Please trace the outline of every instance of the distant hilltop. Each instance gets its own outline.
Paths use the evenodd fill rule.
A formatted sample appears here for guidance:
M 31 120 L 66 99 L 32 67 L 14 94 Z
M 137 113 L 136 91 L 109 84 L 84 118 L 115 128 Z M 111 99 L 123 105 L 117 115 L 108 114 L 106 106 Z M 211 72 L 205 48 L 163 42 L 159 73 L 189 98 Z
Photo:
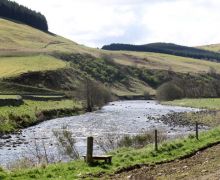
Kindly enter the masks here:
M 23 23 L 31 26 L 35 28 L 39 29 L 43 31 L 48 31 L 48 26 L 47 21 L 45 16 L 40 13 L 27 8 L 23 6 L 18 4 L 18 3 L 7 0 L 0 0 L 0 17 L 6 18 L 7 19 L 11 19 L 17 21 L 19 21 Z
M 161 53 L 174 55 L 179 56 L 194 58 L 199 59 L 203 59 L 220 62 L 220 53 L 210 51 L 192 47 L 183 46 L 170 43 L 153 43 L 149 44 L 141 45 L 121 44 L 112 44 L 103 46 L 102 49 L 106 50 L 117 51 L 129 51 L 148 52 Z

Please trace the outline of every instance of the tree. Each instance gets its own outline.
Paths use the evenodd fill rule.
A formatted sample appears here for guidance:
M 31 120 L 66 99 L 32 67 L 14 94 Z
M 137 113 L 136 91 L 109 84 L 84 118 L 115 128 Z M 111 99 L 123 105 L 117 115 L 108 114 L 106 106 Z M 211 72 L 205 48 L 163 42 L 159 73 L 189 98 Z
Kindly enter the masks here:
M 157 99 L 160 100 L 170 100 L 179 99 L 183 97 L 183 92 L 177 85 L 172 82 L 168 82 L 163 84 L 157 89 Z
M 86 109 L 88 112 L 92 112 L 96 106 L 97 107 L 99 108 L 101 107 L 105 104 L 111 101 L 112 99 L 112 97 L 110 91 L 105 87 L 97 82 L 90 79 L 86 78 L 81 93 L 82 91 L 82 96 L 83 96 L 86 102 Z
M 23 23 L 39 29 L 43 31 L 48 31 L 48 25 L 45 16 L 40 13 L 27 8 L 23 6 L 18 4 L 18 3 L 6 0 L 0 0 L 0 17 L 12 19 L 12 20 L 19 21 Z

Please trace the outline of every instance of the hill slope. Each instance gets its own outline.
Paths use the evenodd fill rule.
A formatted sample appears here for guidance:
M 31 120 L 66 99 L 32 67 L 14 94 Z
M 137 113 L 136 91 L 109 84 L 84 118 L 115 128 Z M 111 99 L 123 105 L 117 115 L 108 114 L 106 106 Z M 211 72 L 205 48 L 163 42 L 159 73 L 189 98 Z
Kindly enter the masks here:
M 87 54 L 91 55 L 95 57 L 101 57 L 105 55 L 109 56 L 117 61 L 121 64 L 130 65 L 139 65 L 149 69 L 160 69 L 167 70 L 172 67 L 173 71 L 182 72 L 207 72 L 209 69 L 209 67 L 220 67 L 218 63 L 211 63 L 203 60 L 199 61 L 195 59 L 173 56 L 168 55 L 159 53 L 127 52 L 127 51 L 122 52 L 118 51 L 110 51 L 100 50 L 93 48 L 89 48 L 87 47 L 53 34 L 45 33 L 26 25 L 17 23 L 0 18 L 0 56 L 22 56 L 44 54 L 52 54 L 56 53 L 75 54 L 73 53 Z
M 186 73 L 191 73 L 194 78 L 200 79 L 204 79 L 200 74 L 208 72 L 210 68 L 215 68 L 218 73 L 220 73 L 220 63 L 213 62 L 159 53 L 152 53 L 122 51 L 108 51 L 85 47 L 62 37 L 49 33 L 45 33 L 26 25 L 3 19 L 0 19 L 0 64 L 5 70 L 0 70 L 0 77 L 5 78 L 0 80 L 7 84 L 14 93 L 14 88 L 9 86 L 16 82 L 16 87 L 20 84 L 25 93 L 30 89 L 36 88 L 39 92 L 39 88 L 48 90 L 49 89 L 63 92 L 68 91 L 75 91 L 80 85 L 86 74 L 98 81 L 107 84 L 113 91 L 116 95 L 141 95 L 145 90 L 154 94 L 157 87 L 162 83 L 172 79 L 168 72 L 173 71 L 173 77 L 182 77 Z M 30 87 L 25 91 L 24 87 Z M 2 93 L 7 90 L 1 90 Z M 16 64 L 17 66 L 11 67 Z
M 196 47 L 198 48 L 210 51 L 218 52 L 219 54 L 220 50 L 220 44 L 212 44 L 210 45 L 200 46 Z
M 46 33 L 31 27 L 27 25 L 22 24 L 3 19 L 0 18 L 0 55 L 3 56 L 11 56 L 26 55 L 44 53 L 49 53 L 53 51 L 72 52 L 82 52 L 85 50 L 83 49 L 89 50 L 89 49 L 83 46 L 78 45 L 75 43 L 71 41 L 56 35 L 50 33 Z
M 169 43 L 151 43 L 153 44 L 139 45 L 119 44 L 114 44 L 103 46 L 102 50 L 103 49 L 108 50 L 123 50 L 128 51 L 147 52 L 151 52 L 168 54 L 186 57 L 188 57 L 200 59 L 205 59 L 215 61 L 215 60 L 220 61 L 220 54 L 218 53 L 213 52 L 196 48 L 191 47 L 183 46 L 178 45 Z

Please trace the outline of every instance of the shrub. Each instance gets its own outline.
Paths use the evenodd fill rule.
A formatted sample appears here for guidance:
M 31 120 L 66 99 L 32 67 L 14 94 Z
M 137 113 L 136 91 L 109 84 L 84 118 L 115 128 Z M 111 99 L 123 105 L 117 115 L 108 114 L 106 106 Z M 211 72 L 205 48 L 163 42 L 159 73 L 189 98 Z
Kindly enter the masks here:
M 171 82 L 168 82 L 163 84 L 157 89 L 157 93 L 156 95 L 158 100 L 170 100 L 179 99 L 183 97 L 183 93 L 181 89 L 175 84 Z
M 60 151 L 63 155 L 67 155 L 70 158 L 76 160 L 80 158 L 79 153 L 76 148 L 75 145 L 76 142 L 74 138 L 73 137 L 72 132 L 70 132 L 65 126 L 59 131 L 53 131 L 53 133 L 57 140 L 57 146 Z
M 145 90 L 143 95 L 145 100 L 149 100 L 150 98 L 150 93 L 146 91 Z
M 126 135 L 120 139 L 118 143 L 118 147 L 129 147 L 140 148 L 144 147 L 149 144 L 154 143 L 155 138 L 154 133 L 155 132 L 151 131 L 149 132 L 145 132 L 135 135 L 132 136 Z M 163 133 L 159 133 L 158 136 L 158 141 L 161 142 L 165 140 L 166 138 L 166 137 Z
M 102 151 L 107 152 L 119 148 L 128 147 L 138 148 L 142 148 L 149 144 L 154 143 L 155 138 L 154 133 L 154 131 L 151 131 L 147 132 L 143 132 L 139 134 L 135 135 L 124 135 L 124 136 L 117 134 L 106 134 L 96 140 L 96 144 L 100 147 Z M 166 135 L 162 132 L 159 132 L 158 137 L 158 142 L 162 142 L 167 139 Z

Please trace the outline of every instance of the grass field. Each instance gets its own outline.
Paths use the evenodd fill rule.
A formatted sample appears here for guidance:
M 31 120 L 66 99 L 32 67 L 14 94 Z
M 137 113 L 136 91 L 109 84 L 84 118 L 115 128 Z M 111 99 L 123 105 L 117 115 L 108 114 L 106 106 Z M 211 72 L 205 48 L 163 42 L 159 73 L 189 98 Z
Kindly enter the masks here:
M 15 76 L 24 73 L 29 72 L 38 71 L 55 70 L 59 68 L 64 68 L 68 66 L 68 63 L 65 62 L 54 58 L 50 56 L 40 55 L 36 56 L 18 57 L 0 57 L 0 78 L 7 77 Z
M 38 121 L 37 114 L 38 114 L 44 111 L 59 110 L 73 110 L 73 112 L 78 110 L 83 109 L 82 108 L 81 104 L 77 102 L 72 100 L 52 101 L 44 102 L 46 101 L 39 101 L 25 100 L 23 105 L 16 107 L 8 106 L 0 107 L 0 132 L 9 132 L 14 130 L 23 126 L 27 126 L 37 122 Z
M 45 52 L 47 53 L 55 51 L 60 51 L 70 53 L 76 52 L 77 53 L 90 51 L 92 54 L 93 50 L 94 49 L 79 45 L 69 40 L 51 33 L 46 33 L 23 24 L 17 23 L 3 19 L 0 18 L 0 35 L 1 33 L 0 42 L 0 55 L 5 55 L 9 56 L 19 54 L 17 55 L 24 54 L 35 54 L 41 52 Z
M 15 99 L 22 98 L 20 96 L 16 95 L 0 95 L 0 99 Z
M 172 105 L 182 106 L 191 107 L 206 109 L 215 110 L 220 110 L 220 98 L 206 98 L 204 99 L 185 99 L 170 101 L 166 102 L 162 102 L 163 104 Z
M 216 52 L 220 52 L 220 44 L 213 44 L 209 45 L 199 46 L 198 48 L 202 49 Z
M 60 93 L 53 90 L 44 88 L 40 88 L 29 86 L 13 83 L 3 82 L 2 82 L 0 80 L 0 93 L 3 94 L 55 94 Z
M 109 154 L 113 154 L 113 161 L 112 165 L 102 164 L 97 164 L 93 166 L 89 166 L 81 160 L 79 161 L 74 161 L 66 164 L 62 163 L 37 168 L 22 170 L 18 170 L 10 173 L 0 172 L 0 177 L 3 179 L 21 179 L 23 180 L 32 178 L 33 179 L 49 179 L 53 178 L 58 179 L 79 179 L 87 176 L 87 179 L 93 179 L 91 175 L 102 173 L 111 174 L 122 168 L 124 168 L 138 164 L 145 164 L 152 165 L 152 164 L 165 162 L 193 154 L 202 148 L 207 147 L 216 142 L 220 142 L 220 127 L 205 133 L 201 133 L 199 141 L 194 138 L 188 138 L 167 142 L 160 145 L 158 152 L 154 152 L 153 145 L 149 145 L 144 148 L 140 149 L 125 148 L 119 149 Z
M 142 67 L 149 69 L 154 69 L 171 70 L 176 72 L 187 73 L 189 72 L 194 73 L 202 73 L 207 72 L 209 71 L 211 67 L 216 69 L 217 72 L 220 73 L 220 63 L 217 63 L 209 61 L 195 59 L 191 58 L 187 58 L 178 56 L 163 54 L 146 52 L 148 53 L 138 52 L 126 52 L 128 51 L 123 52 L 119 52 L 111 53 L 112 57 L 114 57 L 116 62 L 123 65 L 127 65 L 131 66 Z

